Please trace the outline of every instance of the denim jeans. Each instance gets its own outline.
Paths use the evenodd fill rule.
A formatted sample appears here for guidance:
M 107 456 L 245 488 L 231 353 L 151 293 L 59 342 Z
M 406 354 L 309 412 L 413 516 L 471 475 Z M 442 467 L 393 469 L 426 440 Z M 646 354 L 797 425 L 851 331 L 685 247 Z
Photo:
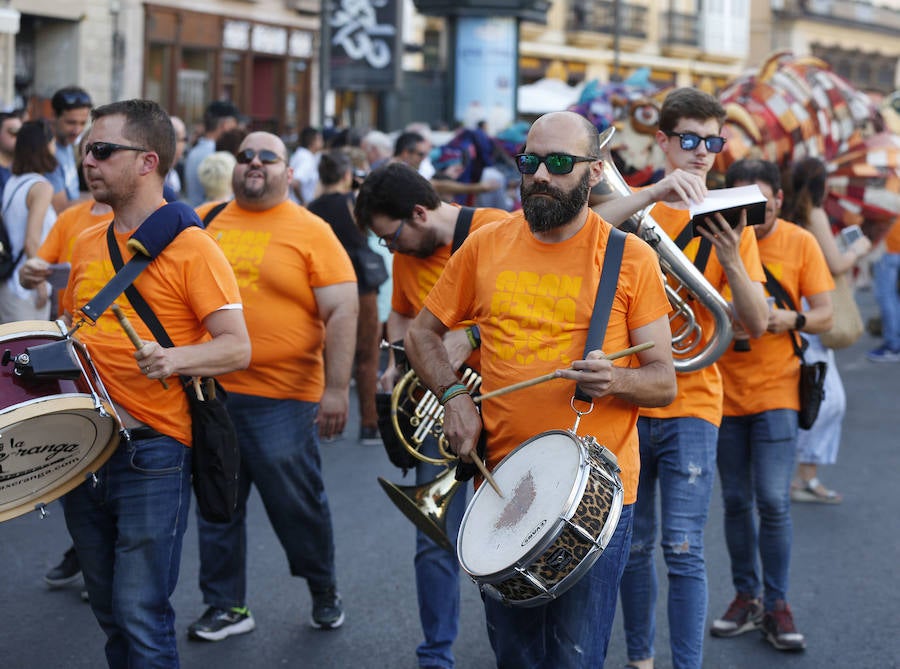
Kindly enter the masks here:
M 686 417 L 660 419 L 642 417 L 638 420 L 641 466 L 630 555 L 621 583 L 621 600 L 629 661 L 654 657 L 655 613 L 658 585 L 654 556 L 658 525 L 656 514 L 658 480 L 661 515 L 661 544 L 668 571 L 669 592 L 667 609 L 674 669 L 701 667 L 707 608 L 707 579 L 704 556 L 704 533 L 714 481 L 717 427 L 700 418 Z
M 317 430 L 314 423 L 319 404 L 293 400 L 278 400 L 230 392 L 226 405 L 235 425 L 241 452 L 241 473 L 237 514 L 229 523 L 209 523 L 197 514 L 200 561 L 199 583 L 206 605 L 224 609 L 246 606 L 246 506 L 251 484 L 255 484 L 274 530 L 286 553 L 291 575 L 306 578 L 311 592 L 335 586 L 334 545 L 330 511 L 322 477 Z
M 64 513 L 80 562 L 91 607 L 107 638 L 105 650 L 109 667 L 117 669 L 174 668 L 179 666 L 174 621 L 175 615 L 169 600 L 177 584 L 183 536 L 186 529 L 190 502 L 190 450 L 168 436 L 132 442 L 123 439 L 114 454 L 96 474 L 97 482 L 87 481 L 67 494 Z
M 898 274 L 900 274 L 900 253 L 884 253 L 874 267 L 874 287 L 877 301 L 881 312 L 883 337 L 886 346 L 894 351 L 900 351 L 900 293 L 898 293 Z
M 457 636 L 460 605 L 459 566 L 455 549 L 459 529 L 466 507 L 466 490 L 470 487 L 467 483 L 460 486 L 446 511 L 446 529 L 448 538 L 455 548 L 450 552 L 439 546 L 420 530 L 416 531 L 415 569 L 419 615 L 425 640 L 416 648 L 419 666 L 454 667 L 452 645 Z M 416 466 L 416 484 L 423 484 L 432 480 L 446 468 L 422 462 Z M 430 437 L 423 442 L 420 452 L 430 457 L 436 457 L 438 453 L 436 440 Z
M 615 612 L 619 584 L 628 555 L 632 532 L 633 505 L 625 505 L 622 510 L 618 526 L 604 552 L 592 567 L 576 584 L 557 599 L 539 607 L 529 608 L 506 606 L 489 596 L 483 595 L 489 638 L 496 657 L 498 669 L 596 669 L 604 665 Z
M 724 417 L 719 433 L 717 458 L 724 503 L 726 542 L 730 558 L 733 582 L 736 592 L 756 596 L 760 593 L 760 579 L 757 567 L 757 552 L 762 566 L 763 600 L 765 610 L 773 610 L 776 600 L 786 600 L 792 536 L 792 525 L 790 513 L 790 486 L 795 461 L 798 427 L 798 416 L 795 410 L 779 409 L 746 416 Z M 754 504 L 759 517 L 758 530 L 754 517 Z

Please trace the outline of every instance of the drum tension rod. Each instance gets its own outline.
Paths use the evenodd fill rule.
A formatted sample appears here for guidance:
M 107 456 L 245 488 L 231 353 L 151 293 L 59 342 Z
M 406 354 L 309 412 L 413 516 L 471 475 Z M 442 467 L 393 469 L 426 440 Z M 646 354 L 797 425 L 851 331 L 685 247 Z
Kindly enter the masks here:
M 38 503 L 35 507 L 35 509 L 39 514 L 41 521 L 51 513 L 45 509 L 47 508 L 44 503 Z

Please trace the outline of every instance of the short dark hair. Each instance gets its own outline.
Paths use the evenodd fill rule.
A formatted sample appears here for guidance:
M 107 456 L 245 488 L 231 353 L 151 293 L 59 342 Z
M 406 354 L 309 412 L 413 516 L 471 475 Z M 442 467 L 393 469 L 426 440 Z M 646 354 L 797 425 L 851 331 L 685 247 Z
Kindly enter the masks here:
M 246 129 L 240 127 L 236 127 L 221 134 L 215 144 L 215 151 L 227 151 L 234 155 L 237 154 L 243 141 L 249 133 Z
M 826 189 L 827 169 L 825 164 L 820 158 L 808 157 L 796 163 L 790 173 L 785 172 L 785 181 L 791 187 L 786 189 L 785 200 L 782 210 L 783 217 L 803 227 L 808 227 L 810 214 L 813 208 L 823 206 Z
M 49 148 L 49 144 L 54 138 L 54 133 L 50 124 L 46 120 L 41 120 L 25 122 L 17 133 L 13 159 L 10 169 L 11 174 L 18 175 L 33 172 L 41 174 L 52 172 L 59 164 Z
M 231 102 L 226 100 L 217 100 L 210 102 L 204 113 L 203 121 L 205 130 L 209 133 L 217 128 L 221 119 L 230 118 L 240 119 L 240 112 L 236 106 Z
M 319 160 L 318 171 L 320 182 L 325 186 L 330 186 L 339 183 L 349 171 L 353 169 L 352 161 L 348 153 L 343 149 L 332 149 L 322 154 Z
M 308 148 L 312 145 L 314 139 L 318 136 L 322 135 L 321 131 L 317 128 L 311 126 L 307 126 L 301 130 L 299 137 L 298 146 Z
M 752 183 L 761 182 L 769 185 L 774 194 L 781 190 L 781 177 L 779 169 L 776 164 L 770 161 L 759 159 L 743 159 L 734 163 L 727 169 L 725 177 L 727 187 L 732 187 L 739 182 Z
M 51 106 L 56 116 L 60 116 L 64 112 L 72 109 L 91 108 L 93 105 L 90 95 L 82 88 L 75 86 L 70 86 L 57 90 L 51 98 Z
M 159 159 L 157 173 L 164 178 L 170 170 L 174 160 L 176 140 L 174 128 L 166 111 L 156 102 L 143 99 L 131 99 L 111 103 L 93 109 L 91 113 L 92 122 L 107 116 L 120 115 L 125 117 L 123 135 L 137 144 L 158 154 Z
M 441 204 L 441 200 L 431 183 L 411 167 L 401 162 L 390 162 L 370 172 L 361 185 L 357 194 L 354 214 L 358 224 L 363 230 L 370 228 L 372 219 L 375 215 L 383 215 L 393 219 L 406 219 L 410 218 L 416 205 L 420 205 L 430 210 L 436 210 Z
M 395 141 L 394 152 L 394 157 L 399 156 L 405 151 L 414 150 L 417 144 L 424 142 L 425 138 L 417 132 L 408 131 L 400 134 Z
M 715 119 L 721 127 L 724 123 L 726 116 L 726 111 L 719 101 L 711 95 L 692 87 L 683 87 L 675 90 L 667 95 L 661 107 L 659 119 L 659 130 L 664 132 L 673 131 L 680 120 L 685 118 L 701 121 Z

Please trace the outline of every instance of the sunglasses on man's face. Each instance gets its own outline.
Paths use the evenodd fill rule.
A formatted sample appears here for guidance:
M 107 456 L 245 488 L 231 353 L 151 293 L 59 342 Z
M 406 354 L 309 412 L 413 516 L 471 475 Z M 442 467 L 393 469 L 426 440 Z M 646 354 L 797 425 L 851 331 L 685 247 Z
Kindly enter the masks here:
M 564 175 L 572 172 L 576 163 L 583 162 L 592 162 L 600 159 L 599 158 L 561 153 L 552 153 L 542 156 L 531 153 L 522 153 L 515 156 L 517 168 L 521 174 L 530 175 L 535 174 L 539 168 L 541 163 L 545 164 L 549 173 L 555 175 Z
M 682 150 L 689 151 L 693 151 L 699 147 L 701 140 L 705 145 L 707 150 L 712 153 L 718 153 L 722 151 L 726 142 L 726 138 L 719 136 L 712 136 L 702 137 L 695 133 L 681 133 L 668 131 L 664 133 L 669 137 L 678 137 L 680 141 L 680 146 Z
M 84 150 L 85 156 L 91 154 L 97 161 L 104 161 L 110 158 L 115 152 L 125 150 L 132 151 L 145 152 L 150 150 L 145 148 L 136 146 L 130 146 L 105 142 L 95 142 L 85 145 Z
M 248 148 L 238 153 L 236 156 L 237 163 L 242 165 L 251 163 L 257 156 L 262 164 L 269 165 L 283 161 L 283 158 L 273 151 L 264 149 L 257 152 L 257 151 Z
M 61 97 L 66 109 L 88 107 L 92 107 L 92 101 L 88 94 L 84 92 L 66 92 L 61 94 Z

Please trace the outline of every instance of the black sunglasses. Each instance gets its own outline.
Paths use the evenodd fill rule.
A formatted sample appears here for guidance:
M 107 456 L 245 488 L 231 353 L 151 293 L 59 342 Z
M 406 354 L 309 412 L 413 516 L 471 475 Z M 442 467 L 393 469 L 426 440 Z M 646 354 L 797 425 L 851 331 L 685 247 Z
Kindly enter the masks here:
M 541 163 L 545 164 L 549 173 L 556 175 L 563 175 L 571 173 L 576 163 L 583 162 L 592 162 L 600 159 L 599 158 L 561 153 L 552 153 L 542 156 L 531 153 L 522 153 L 515 156 L 517 168 L 521 174 L 531 175 L 536 173 Z
M 150 150 L 142 147 L 122 145 L 113 143 L 103 142 L 93 142 L 84 146 L 84 155 L 92 154 L 95 159 L 99 161 L 106 161 L 114 152 L 125 150 L 143 152 Z
M 92 102 L 90 97 L 86 92 L 80 91 L 75 92 L 63 92 L 59 94 L 63 102 L 66 109 L 88 107 L 92 107 Z
M 267 165 L 273 164 L 285 160 L 274 151 L 263 149 L 258 152 L 248 148 L 236 154 L 236 159 L 238 164 L 249 164 L 258 156 L 261 163 Z
M 712 136 L 702 137 L 695 133 L 682 133 L 667 131 L 664 133 L 669 137 L 678 137 L 680 140 L 680 146 L 682 150 L 689 151 L 693 151 L 699 146 L 701 141 L 704 142 L 707 150 L 712 153 L 718 153 L 722 151 L 726 142 L 726 138 L 719 136 Z

